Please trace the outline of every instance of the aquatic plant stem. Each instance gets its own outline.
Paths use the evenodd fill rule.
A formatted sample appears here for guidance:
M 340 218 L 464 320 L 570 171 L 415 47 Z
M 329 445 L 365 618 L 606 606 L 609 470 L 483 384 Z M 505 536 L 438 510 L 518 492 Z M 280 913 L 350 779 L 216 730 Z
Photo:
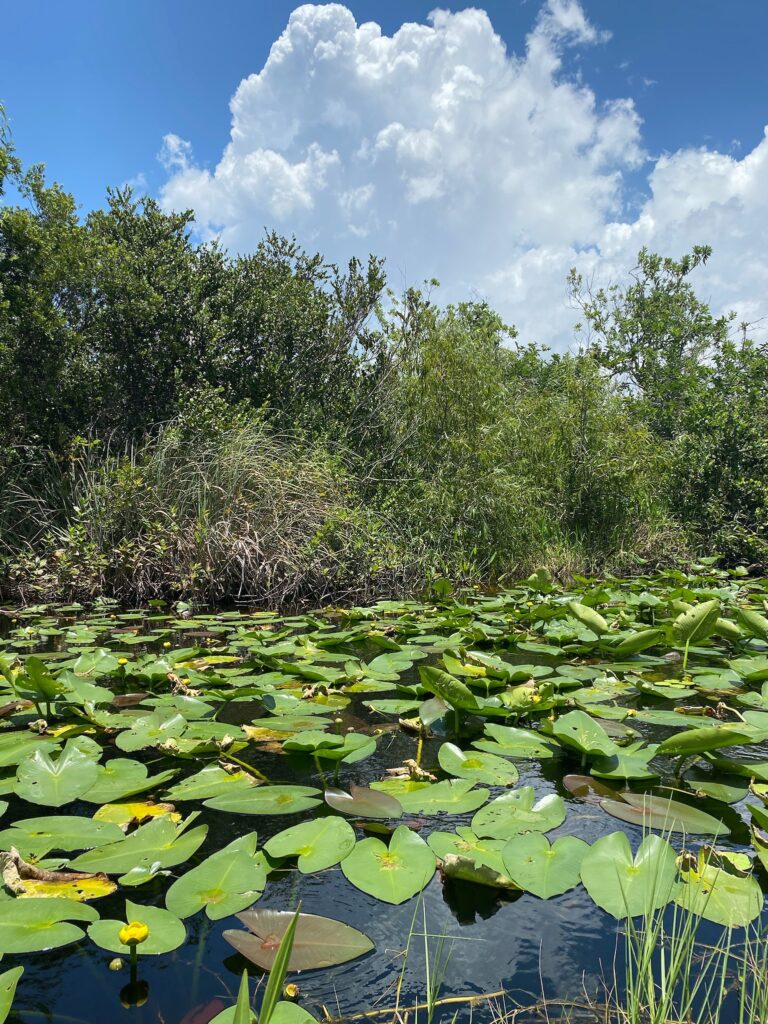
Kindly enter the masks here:
M 227 753 L 226 760 L 237 764 L 262 781 L 266 783 L 270 782 L 269 778 L 253 766 L 241 760 L 235 756 Z

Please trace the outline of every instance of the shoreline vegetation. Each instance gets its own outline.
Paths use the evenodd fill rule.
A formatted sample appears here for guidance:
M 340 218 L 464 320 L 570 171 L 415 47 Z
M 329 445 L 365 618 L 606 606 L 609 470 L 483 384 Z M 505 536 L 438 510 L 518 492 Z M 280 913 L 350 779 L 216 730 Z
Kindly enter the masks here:
M 353 603 L 422 592 L 436 578 L 489 587 L 545 566 L 558 576 L 643 573 L 718 554 L 723 565 L 760 573 L 768 564 L 768 349 L 749 339 L 749 327 L 715 315 L 694 291 L 696 271 L 712 254 L 703 244 L 678 260 L 642 251 L 627 283 L 595 290 L 573 271 L 567 281 L 577 323 L 573 351 L 563 354 L 521 337 L 482 301 L 440 305 L 435 281 L 396 295 L 387 285 L 383 262 L 374 256 L 339 269 L 292 240 L 270 232 L 251 255 L 234 256 L 195 239 L 192 213 L 170 213 L 128 189 L 108 190 L 104 207 L 81 216 L 74 197 L 46 180 L 41 166 L 22 168 L 0 110 L 0 598 L 14 604 L 113 597 L 129 605 L 164 596 L 217 603 L 242 598 L 272 606 Z

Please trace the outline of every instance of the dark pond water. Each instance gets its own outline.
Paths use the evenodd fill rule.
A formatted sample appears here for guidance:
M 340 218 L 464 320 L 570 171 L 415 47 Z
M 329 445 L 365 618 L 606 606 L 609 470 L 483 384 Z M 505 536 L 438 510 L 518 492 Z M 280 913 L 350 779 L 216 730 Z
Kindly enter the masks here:
M 396 985 L 403 971 L 399 1003 L 403 1008 L 422 1001 L 425 987 L 424 921 L 433 957 L 440 946 L 446 959 L 441 995 L 447 997 L 505 993 L 476 1008 L 453 1002 L 437 1009 L 434 1021 L 489 1021 L 518 1005 L 535 1004 L 543 995 L 552 1000 L 600 1000 L 622 958 L 622 925 L 594 905 L 582 886 L 546 901 L 525 893 L 511 894 L 465 882 L 442 881 L 437 873 L 422 895 L 398 907 L 386 905 L 351 886 L 338 867 L 311 876 L 287 869 L 272 875 L 258 906 L 301 910 L 340 919 L 368 933 L 376 951 L 349 964 L 297 976 L 304 1007 L 319 1019 L 342 1017 L 396 1005 Z M 233 1003 L 243 966 L 258 980 L 262 973 L 233 951 L 221 935 L 234 921 L 209 922 L 202 913 L 187 920 L 188 943 L 174 953 L 140 960 L 140 977 L 146 984 L 146 1002 L 124 1009 L 120 996 L 128 975 L 107 968 L 112 956 L 86 940 L 45 953 L 4 957 L 0 970 L 20 963 L 26 968 L 9 1021 L 93 1024 L 123 1020 L 143 1024 L 207 1024 L 216 1010 Z M 548 838 L 571 834 L 590 842 L 621 827 L 629 834 L 634 849 L 643 837 L 642 827 L 619 823 L 598 806 L 575 800 L 562 784 L 564 773 L 582 771 L 577 761 L 555 758 L 545 761 L 517 760 L 521 785 L 532 785 L 538 796 L 557 792 L 566 802 L 567 818 Z M 416 737 L 398 728 L 394 717 L 372 716 L 361 702 L 381 694 L 357 694 L 340 714 L 345 726 L 361 731 L 384 729 L 375 755 L 355 765 L 340 764 L 338 785 L 369 783 L 416 753 Z M 240 834 L 258 830 L 260 847 L 272 835 L 319 812 L 273 817 L 226 814 L 201 807 L 201 821 L 209 825 L 208 839 L 189 864 L 171 871 L 173 878 Z M 249 749 L 239 752 L 239 758 L 255 764 L 273 781 L 321 784 L 312 759 Z M 720 849 L 751 850 L 746 800 L 727 807 L 714 800 L 702 800 L 696 804 L 725 820 L 732 832 L 717 841 Z M 6 649 L 57 653 L 82 651 L 89 643 L 71 644 L 65 636 L 44 637 L 31 633 L 26 645 L 18 630 L 40 620 L 31 616 L 14 624 L 6 617 Z M 140 634 L 167 627 L 161 638 L 125 649 L 115 636 L 100 636 L 98 645 L 126 651 L 131 658 L 170 639 L 175 648 L 191 644 L 190 630 L 156 620 L 130 620 Z M 96 903 L 102 918 L 121 917 L 126 893 L 141 902 L 161 905 L 170 880 L 159 877 L 133 894 L 124 890 Z M 472 816 L 437 815 L 406 819 L 425 837 L 432 831 L 469 823 Z M 263 712 L 257 701 L 230 705 L 219 720 L 236 724 L 253 721 Z M 424 742 L 422 767 L 439 771 L 436 754 L 445 737 L 438 735 Z M 31 814 L 29 808 L 11 794 L 4 824 Z M 665 728 L 636 722 L 635 728 L 649 741 L 658 741 L 672 732 Z M 175 764 L 151 750 L 134 754 L 158 770 Z M 509 651 L 504 658 L 511 662 L 552 663 L 554 659 Z M 768 757 L 766 744 L 728 752 L 758 760 Z M 92 816 L 94 805 L 74 802 L 58 813 Z M 723 934 L 718 926 L 704 924 L 701 939 L 714 942 Z M 357 644 L 355 656 L 367 661 L 381 651 Z M 671 761 L 654 789 L 674 782 Z M 55 629 L 79 617 L 48 615 Z M 416 931 L 404 966 L 404 948 L 415 917 Z M 416 666 L 400 682 L 417 682 Z M 216 621 L 212 614 L 202 617 L 203 630 Z M 635 707 L 666 705 L 643 699 Z M 557 1019 L 559 1009 L 553 1004 L 549 1019 Z M 767 881 L 759 867 L 756 874 L 762 886 Z M 377 1020 L 390 1021 L 393 1015 L 382 1014 Z M 673 670 L 655 666 L 663 676 Z M 187 774 L 201 766 L 192 762 Z

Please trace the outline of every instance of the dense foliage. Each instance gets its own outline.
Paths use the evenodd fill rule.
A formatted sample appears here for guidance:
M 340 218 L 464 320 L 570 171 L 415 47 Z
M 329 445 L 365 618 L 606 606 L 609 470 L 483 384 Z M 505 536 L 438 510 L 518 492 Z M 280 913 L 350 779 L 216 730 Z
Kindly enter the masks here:
M 360 598 L 416 586 L 437 575 L 484 580 L 546 563 L 566 573 L 673 561 L 696 551 L 719 552 L 731 563 L 768 564 L 768 414 L 762 400 L 768 381 L 768 350 L 745 338 L 731 339 L 728 318 L 715 318 L 693 290 L 690 276 L 711 254 L 702 246 L 678 261 L 642 252 L 631 285 L 591 293 L 574 273 L 570 282 L 587 340 L 575 354 L 555 354 L 525 343 L 483 302 L 440 308 L 429 288 L 393 295 L 377 258 L 338 269 L 291 240 L 269 233 L 253 254 L 236 257 L 195 240 L 192 214 L 165 213 L 156 202 L 124 190 L 108 191 L 105 207 L 80 218 L 74 198 L 46 181 L 41 167 L 22 168 L 0 124 L 0 481 L 0 553 L 4 591 L 28 599 L 111 593 L 130 600 L 171 592 L 219 598 L 243 593 L 274 599 Z

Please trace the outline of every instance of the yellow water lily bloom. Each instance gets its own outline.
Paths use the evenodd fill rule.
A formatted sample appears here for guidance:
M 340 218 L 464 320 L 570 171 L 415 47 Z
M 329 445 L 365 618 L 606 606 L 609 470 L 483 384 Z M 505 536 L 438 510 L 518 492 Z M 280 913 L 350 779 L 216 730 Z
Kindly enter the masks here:
M 118 658 L 118 664 L 121 665 L 125 665 L 128 663 L 128 659 L 123 657 L 119 657 L 121 658 Z
M 123 945 L 134 946 L 139 944 L 145 941 L 149 935 L 149 927 L 143 922 L 134 921 L 129 923 L 121 928 L 119 932 L 119 940 Z

